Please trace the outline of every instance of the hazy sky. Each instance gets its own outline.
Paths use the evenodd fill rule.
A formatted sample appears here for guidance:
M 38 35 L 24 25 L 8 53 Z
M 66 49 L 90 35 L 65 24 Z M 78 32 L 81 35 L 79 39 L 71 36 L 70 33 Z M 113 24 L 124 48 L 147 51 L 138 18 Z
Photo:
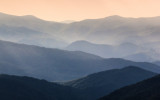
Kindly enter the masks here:
M 78 20 L 89 19 L 100 18 L 109 16 L 114 15 L 118 15 L 126 17 L 145 17 L 160 16 L 160 0 L 0 0 L 0 12 L 17 15 L 34 15 L 40 18 L 47 20 L 57 21 L 68 20 Z

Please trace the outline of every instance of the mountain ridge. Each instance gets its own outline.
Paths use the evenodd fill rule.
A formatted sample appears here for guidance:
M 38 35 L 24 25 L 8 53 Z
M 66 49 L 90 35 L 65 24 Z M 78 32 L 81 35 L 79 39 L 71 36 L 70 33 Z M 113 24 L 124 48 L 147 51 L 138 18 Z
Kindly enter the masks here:
M 106 70 L 123 68 L 126 66 L 131 66 L 129 65 L 137 66 L 139 67 L 153 72 L 160 73 L 160 67 L 157 65 L 151 63 L 143 62 L 135 62 L 118 58 L 115 58 L 105 59 L 95 55 L 86 53 L 85 52 L 75 51 L 70 51 L 57 49 L 47 48 L 36 46 L 31 45 L 33 46 L 23 44 L 19 44 L 10 42 L 0 41 L 0 58 L 1 64 L 4 66 L 0 66 L 0 73 L 6 74 L 5 73 L 9 74 L 20 75 L 22 75 L 29 76 L 42 79 L 45 79 L 49 81 L 64 81 L 71 80 L 97 72 L 103 71 Z M 13 68 L 14 68 L 14 72 L 13 72 L 8 69 Z M 7 65 L 11 65 L 7 67 L 3 67 Z M 55 76 L 57 77 L 52 77 Z
M 120 43 L 129 42 L 137 44 L 143 44 L 148 43 L 155 42 L 159 40 L 157 37 L 159 37 L 159 29 L 158 29 L 160 25 L 159 23 L 159 19 L 160 17 L 142 18 L 131 18 L 120 17 L 120 19 L 122 18 L 125 20 L 119 20 L 119 16 L 109 16 L 111 17 L 97 19 L 80 21 L 69 24 L 55 23 L 39 20 L 31 20 L 27 19 L 23 20 L 23 17 L 19 17 L 14 20 L 11 20 L 10 18 L 6 20 L 2 18 L 0 18 L 0 26 L 4 24 L 5 25 L 17 27 L 24 27 L 35 30 L 35 31 L 39 31 L 45 34 L 45 33 L 48 34 L 52 35 L 50 37 L 60 38 L 61 39 L 70 43 L 71 42 L 78 40 L 83 40 L 92 41 L 96 43 L 107 44 L 115 44 Z M 109 20 L 112 19 L 114 20 Z M 72 37 L 74 38 L 69 38 Z
M 83 95 L 81 95 L 79 91 L 75 89 L 70 87 L 64 86 L 55 83 L 44 81 L 46 80 L 41 80 L 30 77 L 22 76 L 18 76 L 1 74 L 0 77 L 0 90 L 1 94 L 0 99 L 5 100 L 12 100 L 10 99 L 19 100 L 81 100 Z
M 124 43 L 116 45 L 102 44 L 98 44 L 83 40 L 79 40 L 79 41 L 72 42 L 72 43 L 68 45 L 65 49 L 71 51 L 82 51 L 88 53 L 94 54 L 100 56 L 104 58 L 120 58 L 127 59 L 132 61 L 141 62 L 152 62 L 157 60 L 159 59 L 155 56 L 157 55 L 153 55 L 153 50 L 148 50 L 144 47 L 142 45 L 138 45 L 131 43 Z
M 143 69 L 133 66 L 129 66 L 127 67 L 120 69 L 111 69 L 113 70 L 104 71 L 92 74 L 82 78 L 65 83 L 64 84 L 68 86 L 69 86 L 85 91 L 87 91 L 87 93 L 92 95 L 91 100 L 95 100 L 118 89 L 125 86 L 137 83 L 138 82 L 152 77 L 158 74 L 147 71 Z
M 160 86 L 159 87 L 160 79 L 160 75 L 156 75 L 158 76 L 153 77 L 137 83 L 132 85 L 121 88 L 115 91 L 108 95 L 103 97 L 100 99 L 98 100 L 159 100 L 160 98 L 160 90 L 159 92 Z

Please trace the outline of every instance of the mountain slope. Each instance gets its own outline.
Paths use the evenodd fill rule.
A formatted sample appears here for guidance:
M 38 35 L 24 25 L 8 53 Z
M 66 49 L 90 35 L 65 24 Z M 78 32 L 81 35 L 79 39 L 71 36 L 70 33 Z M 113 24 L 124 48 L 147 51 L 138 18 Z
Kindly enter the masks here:
M 152 78 L 148 79 L 133 85 L 129 86 L 127 86 L 118 90 L 117 90 L 109 95 L 102 98 L 99 100 L 159 100 L 160 98 L 160 75 L 159 75 L 157 76 L 156 76 Z
M 113 57 L 113 50 L 114 48 L 110 45 L 97 44 L 91 43 L 87 41 L 82 40 L 84 41 L 76 41 L 72 43 L 65 48 L 66 50 L 75 51 L 81 51 L 97 55 L 99 56 L 108 58 Z
M 62 81 L 71 80 L 85 76 L 93 73 L 111 69 L 119 68 L 123 68 L 123 67 L 132 65 L 134 66 L 138 66 L 141 68 L 154 72 L 160 73 L 160 67 L 151 63 L 139 62 L 134 62 L 126 60 L 120 59 L 105 59 L 98 56 L 77 51 L 68 51 L 56 49 L 52 49 L 35 46 L 20 44 L 13 43 L 4 41 L 0 41 L 0 64 L 4 65 L 0 67 L 0 73 L 6 74 L 22 75 L 34 77 L 51 81 Z M 14 69 L 12 72 L 10 68 Z
M 125 59 L 133 61 L 142 62 L 151 62 L 155 60 L 155 59 L 150 56 L 149 54 L 145 53 L 135 53 L 137 54 L 132 54 L 125 57 L 123 58 Z
M 97 44 L 86 41 L 82 40 L 84 41 L 76 41 L 72 43 L 66 47 L 67 50 L 76 51 L 81 51 L 93 54 L 106 58 L 123 58 L 123 57 L 131 55 L 136 53 L 143 52 L 141 51 L 145 52 L 145 49 L 140 46 L 130 43 L 123 43 L 119 45 L 113 45 Z
M 160 65 L 160 61 L 155 61 L 157 62 L 152 62 L 155 64 Z
M 92 74 L 83 78 L 82 78 L 65 83 L 65 85 L 80 89 L 84 91 L 87 91 L 86 95 L 89 94 L 87 95 L 91 94 L 92 95 L 91 100 L 95 100 L 107 94 L 111 93 L 111 92 L 124 86 L 130 85 L 148 78 L 152 77 L 157 74 L 138 68 L 139 67 L 128 66 L 130 67 L 128 67 L 121 69 L 115 69 L 107 71 L 100 72 L 98 73 Z
M 44 80 L 40 80 L 29 77 L 10 76 L 8 76 L 10 75 L 0 75 L 0 99 L 3 100 L 81 100 L 81 96 L 78 91 L 79 90 L 74 89 L 70 87 L 62 86 L 55 83 L 48 82 Z
M 31 15 L 23 16 L 19 16 L 9 15 L 2 13 L 0 13 L 0 39 L 6 40 L 8 41 L 12 41 L 20 43 L 30 44 L 33 45 L 37 44 L 41 46 L 48 47 L 57 48 L 61 48 L 66 46 L 67 42 L 63 40 L 59 37 L 56 36 L 56 34 L 51 34 L 56 31 L 60 28 L 61 29 L 64 24 L 55 22 L 47 21 L 43 20 Z M 45 45 L 44 41 L 44 39 L 46 43 L 47 42 Z M 39 39 L 43 39 L 43 41 L 41 40 Z M 59 44 L 58 46 L 55 44 Z M 35 42 L 36 40 L 36 44 Z M 50 41 L 51 40 L 53 41 Z M 51 45 L 48 45 L 49 44 Z
M 41 47 L 26 45 L 22 44 L 18 44 L 9 42 L 0 41 L 0 57 L 1 63 L 5 65 L 5 63 L 9 65 L 14 65 L 11 67 L 18 70 L 22 70 L 26 73 L 21 74 L 23 75 L 27 75 L 46 79 L 51 81 L 56 80 L 66 80 L 78 77 L 84 74 L 91 73 L 89 72 L 94 72 L 98 66 L 93 66 L 94 69 L 90 71 L 91 65 L 90 66 L 86 66 L 88 65 L 92 62 L 90 61 L 99 61 L 101 58 L 100 57 L 85 53 L 81 52 L 73 52 L 56 49 L 50 49 Z M 2 72 L 0 73 L 8 73 L 9 66 L 7 67 L 0 66 L 0 68 L 7 70 Z M 20 72 L 14 72 L 18 74 Z M 79 64 L 79 65 L 76 64 L 80 63 Z M 77 72 L 80 71 L 80 73 Z
M 4 25 L 18 27 L 24 27 L 38 31 L 40 31 L 44 33 L 49 33 L 51 30 L 53 33 L 54 29 L 58 30 L 60 28 L 64 25 L 66 25 L 61 23 L 56 22 L 48 21 L 43 20 L 31 15 L 21 16 L 7 15 L 9 14 L 0 13 L 0 25 Z

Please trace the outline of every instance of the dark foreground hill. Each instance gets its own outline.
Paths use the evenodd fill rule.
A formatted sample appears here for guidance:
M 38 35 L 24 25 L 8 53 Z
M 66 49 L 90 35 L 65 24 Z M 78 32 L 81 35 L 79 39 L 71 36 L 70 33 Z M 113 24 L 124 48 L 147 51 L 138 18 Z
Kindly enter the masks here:
M 71 87 L 60 85 L 56 83 L 50 82 L 44 81 L 46 80 L 41 80 L 29 77 L 22 76 L 4 75 L 0 74 L 0 100 L 95 100 L 100 97 L 105 95 L 107 93 L 106 92 L 114 90 L 116 88 L 137 82 L 155 75 L 155 73 L 143 70 L 139 68 L 133 67 L 128 67 L 126 68 L 117 70 L 113 70 L 94 74 L 88 76 L 88 79 L 81 80 L 77 80 L 77 87 L 75 81 L 74 85 L 76 86 Z M 80 82 L 78 84 L 78 81 L 82 81 Z M 68 84 L 69 85 L 70 81 Z
M 157 75 L 156 74 L 142 69 L 137 67 L 130 66 L 122 69 L 115 69 L 107 71 L 100 72 L 98 73 L 92 74 L 86 77 L 78 79 L 79 80 L 74 80 L 70 82 L 65 83 L 65 85 L 71 86 L 78 89 L 82 90 L 86 92 L 86 96 L 91 96 L 90 100 L 95 100 L 101 97 L 114 91 L 115 90 L 120 88 L 124 86 L 130 85 L 143 80 L 155 76 L 153 75 Z
M 98 100 L 160 100 L 160 75 L 156 76 L 147 80 L 145 80 L 136 84 L 122 88 L 112 93 L 111 94 L 100 99 Z
M 8 76 L 10 75 L 0 75 L 0 100 L 82 100 L 80 95 L 77 91 L 77 90 L 66 86 L 62 86 L 55 83 L 48 82 L 44 80 L 39 80 L 34 78 L 28 77 Z

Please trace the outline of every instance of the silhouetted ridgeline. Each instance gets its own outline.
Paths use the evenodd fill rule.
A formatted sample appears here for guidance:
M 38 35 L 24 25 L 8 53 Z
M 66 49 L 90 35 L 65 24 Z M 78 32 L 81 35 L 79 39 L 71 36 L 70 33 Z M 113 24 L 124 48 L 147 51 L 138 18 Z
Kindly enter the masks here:
M 127 86 L 118 90 L 117 90 L 109 95 L 104 97 L 98 100 L 160 100 L 160 75 L 159 75 L 157 76 L 156 76 L 152 78 L 148 79 L 133 85 L 129 86 Z
M 41 80 L 29 77 L 8 75 L 0 75 L 0 99 L 3 100 L 12 100 L 10 99 L 17 100 L 95 100 L 100 97 L 104 96 L 109 93 L 116 89 L 120 88 L 120 87 L 132 84 L 153 76 L 157 74 L 135 67 L 131 66 L 126 68 L 107 71 L 96 73 L 80 79 L 66 83 L 64 85 L 60 85 L 56 83 L 50 82 L 44 81 L 46 80 Z M 63 86 L 65 85 L 69 85 L 67 86 Z
M 54 83 L 48 82 L 44 80 L 39 80 L 34 78 L 28 77 L 8 76 L 10 75 L 0 75 L 0 99 L 3 100 L 81 100 L 81 96 L 76 89 L 75 89 L 68 87 L 59 85 Z
M 158 74 L 148 71 L 144 70 L 140 68 L 132 66 L 130 66 L 122 69 L 115 69 L 101 72 L 89 75 L 90 76 L 85 77 L 75 80 L 65 83 L 65 85 L 73 87 L 81 90 L 87 92 L 85 93 L 88 97 L 89 96 L 91 95 L 90 100 L 95 100 L 101 97 L 114 91 L 115 90 L 125 86 L 133 84 L 143 80 L 154 76 Z

